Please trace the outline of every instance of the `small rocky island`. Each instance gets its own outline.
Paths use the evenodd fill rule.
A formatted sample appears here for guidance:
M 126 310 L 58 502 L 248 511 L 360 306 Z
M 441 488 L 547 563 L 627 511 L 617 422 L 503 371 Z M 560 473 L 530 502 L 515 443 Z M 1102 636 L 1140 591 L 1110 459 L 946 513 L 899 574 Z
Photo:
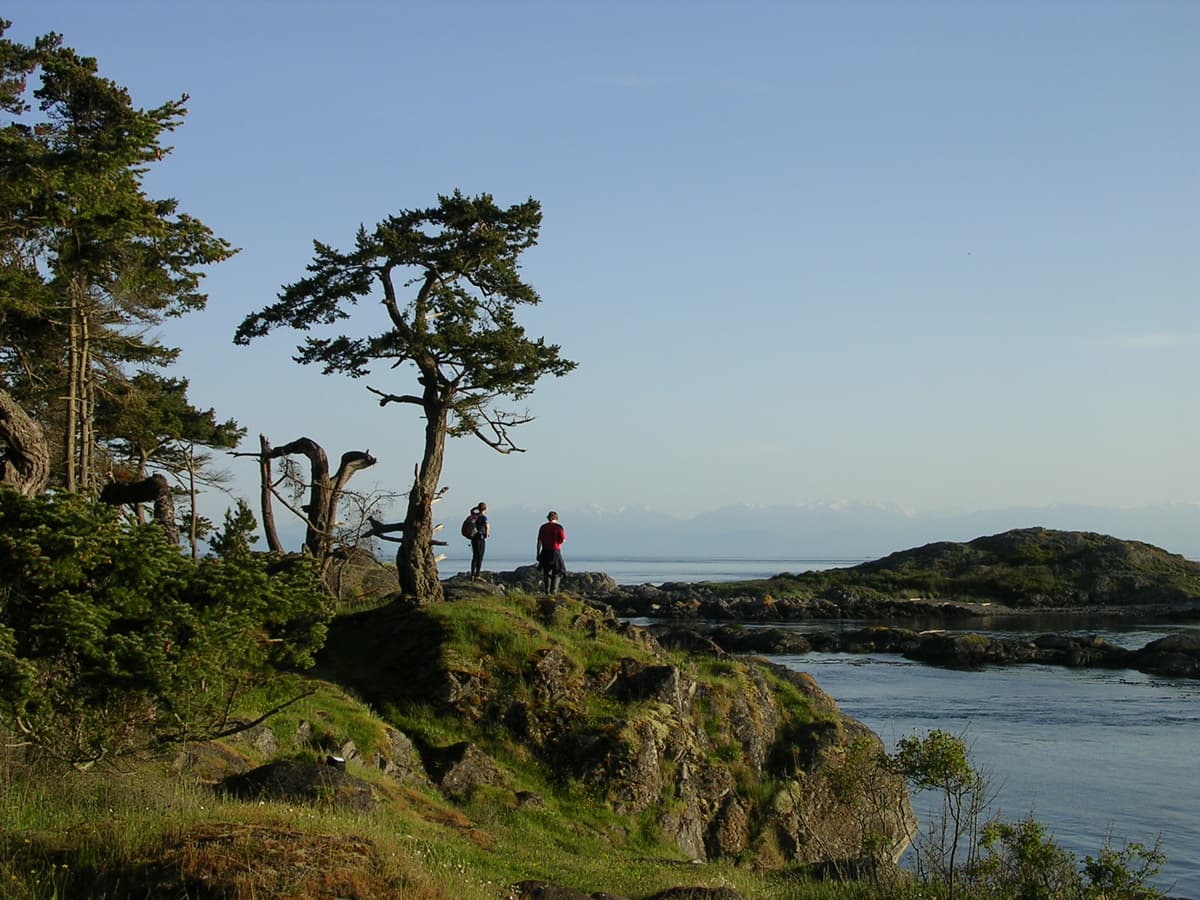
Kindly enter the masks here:
M 1038 663 L 1082 667 L 1128 668 L 1171 677 L 1200 677 L 1200 631 L 1173 626 L 1200 621 L 1200 564 L 1151 545 L 1094 533 L 1025 528 L 964 542 L 937 542 L 848 568 L 773 576 L 755 581 L 624 586 L 594 572 L 569 576 L 565 588 L 613 609 L 622 618 L 652 620 L 651 629 L 666 646 L 719 652 L 789 654 L 813 651 L 897 653 L 935 665 L 969 670 L 991 664 Z M 1177 632 L 1134 650 L 1117 647 L 1084 632 L 1095 620 L 1112 618 L 1129 622 L 1170 624 Z M 1022 618 L 1044 622 L 1052 613 L 1060 630 L 1031 639 L 994 638 L 968 630 L 1018 626 Z M 763 625 L 814 620 L 833 622 L 831 628 L 800 633 L 793 629 Z M 509 584 L 525 586 L 535 573 L 521 569 L 500 577 Z
M 1117 614 L 1157 619 L 1200 616 L 1200 564 L 1148 544 L 1092 533 L 1026 528 L 964 542 L 937 542 L 851 567 L 793 574 L 784 573 L 762 580 L 729 583 L 665 584 L 658 588 L 613 586 L 607 591 L 588 590 L 589 595 L 610 602 L 620 613 L 655 617 L 751 620 L 833 618 L 897 621 L 927 618 L 960 619 L 1050 611 Z

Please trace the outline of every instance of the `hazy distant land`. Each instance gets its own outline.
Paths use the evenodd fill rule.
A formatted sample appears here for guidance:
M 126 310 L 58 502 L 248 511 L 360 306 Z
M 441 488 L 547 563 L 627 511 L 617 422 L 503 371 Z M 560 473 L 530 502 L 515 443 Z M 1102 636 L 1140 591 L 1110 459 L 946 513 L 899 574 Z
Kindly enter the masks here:
M 1193 559 L 1200 559 L 1200 504 L 1180 504 L 1131 508 L 1110 508 L 1068 505 L 947 513 L 909 513 L 894 506 L 859 504 L 799 506 L 731 506 L 684 519 L 642 508 L 575 508 L 555 506 L 568 533 L 567 553 L 590 558 L 608 556 L 648 557 L 655 556 L 865 560 L 936 541 L 964 541 L 1017 528 L 1038 527 L 1068 531 L 1087 531 L 1148 543 Z M 531 554 L 537 529 L 544 519 L 547 508 L 493 508 L 489 554 L 518 556 Z M 457 540 L 457 512 L 448 499 L 435 510 L 451 541 Z

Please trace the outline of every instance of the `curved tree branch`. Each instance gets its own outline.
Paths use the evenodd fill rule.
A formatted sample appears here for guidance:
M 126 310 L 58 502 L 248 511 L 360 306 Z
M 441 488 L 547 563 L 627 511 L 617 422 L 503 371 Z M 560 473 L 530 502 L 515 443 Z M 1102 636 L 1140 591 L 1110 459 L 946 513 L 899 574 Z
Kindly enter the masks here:
M 0 388 L 0 484 L 10 484 L 23 496 L 34 496 L 42 493 L 48 484 L 50 467 L 49 450 L 41 428 L 9 393 Z
M 331 475 L 327 456 L 323 448 L 311 438 L 301 437 L 287 444 L 263 451 L 266 458 L 276 458 L 298 454 L 306 456 L 310 463 L 310 487 L 309 502 L 301 507 L 302 512 L 296 512 L 271 486 L 270 491 L 293 512 L 300 516 L 306 524 L 305 547 L 318 562 L 323 571 L 327 565 L 333 542 L 333 534 L 338 504 L 348 481 L 356 472 L 376 464 L 377 460 L 367 451 L 349 451 L 342 455 L 337 472 Z
M 393 403 L 406 403 L 418 405 L 423 405 L 423 399 L 414 395 L 398 395 L 385 392 L 369 386 L 366 389 L 380 397 L 379 404 L 381 407 Z

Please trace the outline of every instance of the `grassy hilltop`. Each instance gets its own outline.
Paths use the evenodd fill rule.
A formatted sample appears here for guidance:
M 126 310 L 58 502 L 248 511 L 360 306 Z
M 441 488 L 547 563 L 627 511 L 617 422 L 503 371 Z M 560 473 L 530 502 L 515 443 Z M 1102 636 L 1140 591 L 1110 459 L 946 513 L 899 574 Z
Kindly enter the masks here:
M 765 596 L 803 600 L 872 601 L 917 599 L 999 604 L 1016 609 L 1188 605 L 1200 602 L 1200 564 L 1148 544 L 1092 533 L 1026 528 L 978 538 L 967 543 L 937 542 L 848 568 L 795 574 L 785 573 L 763 580 L 704 585 L 703 592 L 710 597 Z
M 312 675 L 282 674 L 243 700 L 238 714 L 248 722 L 268 708 L 279 712 L 238 735 L 76 772 L 35 764 L 10 745 L 0 768 L 4 897 L 509 897 L 515 883 L 537 881 L 643 898 L 677 886 L 731 889 L 747 897 L 855 897 L 860 888 L 811 885 L 801 875 L 808 859 L 858 856 L 870 835 L 906 828 L 906 802 L 895 784 L 851 787 L 846 772 L 879 745 L 806 678 L 755 662 L 666 654 L 648 637 L 577 601 L 551 603 L 515 592 L 505 599 L 481 594 L 419 608 L 396 604 L 336 618 Z M 881 823 L 879 796 L 899 818 Z M 334 756 L 346 759 L 344 768 L 326 764 Z

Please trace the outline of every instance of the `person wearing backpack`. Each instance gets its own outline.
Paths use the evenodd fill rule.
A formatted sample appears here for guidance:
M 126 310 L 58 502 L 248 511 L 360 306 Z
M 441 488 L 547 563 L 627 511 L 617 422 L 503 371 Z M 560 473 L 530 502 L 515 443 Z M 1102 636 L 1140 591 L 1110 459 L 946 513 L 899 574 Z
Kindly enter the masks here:
M 537 537 L 536 556 L 538 566 L 542 574 L 545 593 L 549 596 L 558 592 L 562 576 L 566 574 L 565 564 L 561 552 L 562 545 L 565 541 L 565 530 L 558 520 L 558 514 L 552 511 L 547 514 L 547 522 L 540 527 Z
M 463 524 L 463 534 L 470 539 L 472 551 L 471 569 L 470 573 L 472 580 L 480 579 L 482 564 L 486 547 L 486 541 L 490 534 L 490 525 L 486 513 L 487 507 L 486 503 L 481 501 L 478 505 L 471 510 L 471 514 Z

